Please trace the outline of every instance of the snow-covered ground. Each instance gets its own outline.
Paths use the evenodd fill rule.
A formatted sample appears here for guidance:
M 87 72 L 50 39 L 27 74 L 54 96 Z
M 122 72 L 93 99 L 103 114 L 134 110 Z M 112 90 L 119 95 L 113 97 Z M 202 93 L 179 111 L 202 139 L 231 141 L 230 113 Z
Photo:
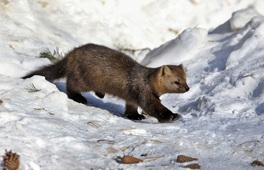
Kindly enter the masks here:
M 169 1 L 147 0 L 143 1 L 127 0 L 94 1 L 86 0 L 53 0 L 2 0 L 0 6 L 0 155 L 4 155 L 5 149 L 12 150 L 20 155 L 21 162 L 20 169 L 155 169 L 183 169 L 184 164 L 176 163 L 177 156 L 183 154 L 198 158 L 197 162 L 204 170 L 215 169 L 262 169 L 249 165 L 255 160 L 264 161 L 264 15 L 264 2 L 260 0 L 210 0 L 181 0 Z M 178 64 L 183 63 L 186 68 L 188 84 L 192 88 L 188 93 L 165 95 L 161 97 L 163 104 L 174 112 L 180 113 L 184 118 L 173 123 L 160 124 L 153 118 L 134 122 L 122 117 L 124 102 L 116 97 L 108 96 L 102 100 L 95 97 L 93 93 L 84 93 L 90 103 L 86 106 L 66 98 L 64 81 L 53 84 L 46 81 L 44 77 L 36 76 L 26 80 L 19 79 L 28 72 L 40 66 L 51 63 L 48 59 L 39 58 L 39 53 L 48 48 L 53 50 L 57 47 L 65 53 L 74 47 L 89 42 L 101 44 L 117 49 L 131 49 L 130 54 L 138 61 L 153 68 L 164 64 Z M 143 159 L 142 163 L 131 165 L 120 164 L 114 158 L 125 155 L 131 155 Z M 29 92 L 33 85 L 37 88 L 36 92 Z

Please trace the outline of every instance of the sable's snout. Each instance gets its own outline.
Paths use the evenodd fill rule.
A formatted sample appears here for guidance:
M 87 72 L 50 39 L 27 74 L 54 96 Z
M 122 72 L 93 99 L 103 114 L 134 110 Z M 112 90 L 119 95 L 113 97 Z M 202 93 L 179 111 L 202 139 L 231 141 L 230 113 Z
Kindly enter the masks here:
M 187 84 L 185 88 L 186 92 L 190 90 L 188 89 L 190 89 L 188 85 Z

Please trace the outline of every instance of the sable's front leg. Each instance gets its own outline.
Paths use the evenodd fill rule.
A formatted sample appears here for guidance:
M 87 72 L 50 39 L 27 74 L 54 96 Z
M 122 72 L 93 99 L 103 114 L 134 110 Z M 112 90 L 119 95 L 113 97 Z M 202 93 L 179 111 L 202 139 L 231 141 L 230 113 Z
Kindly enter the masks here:
M 125 107 L 126 111 L 125 109 L 125 115 L 128 119 L 135 120 L 140 120 L 145 119 L 145 116 L 144 115 L 140 115 L 137 111 L 137 106 L 136 106 L 132 104 L 126 103 L 126 109 Z
M 160 103 L 159 99 L 153 98 L 153 99 L 149 101 L 143 106 L 141 106 L 144 111 L 145 112 L 149 115 L 154 117 L 157 118 L 160 123 L 171 122 L 176 120 L 180 118 L 181 117 L 180 115 L 176 113 L 176 114 L 173 113 L 168 109 Z
M 163 123 L 175 121 L 180 118 L 181 118 L 181 115 L 177 113 L 173 113 L 169 110 L 166 112 L 164 112 L 160 114 L 157 118 L 160 123 Z

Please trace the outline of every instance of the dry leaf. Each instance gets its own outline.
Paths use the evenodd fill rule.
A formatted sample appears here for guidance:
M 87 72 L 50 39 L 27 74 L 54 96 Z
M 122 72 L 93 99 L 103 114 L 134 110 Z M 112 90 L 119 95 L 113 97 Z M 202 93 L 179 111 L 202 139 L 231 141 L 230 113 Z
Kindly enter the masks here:
M 194 161 L 199 159 L 196 158 L 193 158 L 188 156 L 182 155 L 178 155 L 177 160 L 176 158 L 176 162 L 181 163 Z
M 184 166 L 184 168 L 196 169 L 200 169 L 201 168 L 199 164 L 195 163 L 197 164 L 192 164 Z
M 122 156 L 124 157 L 118 157 L 117 161 L 120 163 L 125 164 L 134 164 L 138 163 L 143 162 L 143 160 L 132 156 L 126 155 Z

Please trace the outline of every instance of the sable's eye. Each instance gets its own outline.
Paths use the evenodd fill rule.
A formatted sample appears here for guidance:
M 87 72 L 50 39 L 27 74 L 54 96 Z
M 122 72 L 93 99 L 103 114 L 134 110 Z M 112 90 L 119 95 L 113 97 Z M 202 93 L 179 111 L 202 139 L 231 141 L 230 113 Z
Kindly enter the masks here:
M 174 84 L 179 85 L 181 84 L 177 81 L 175 81 Z

